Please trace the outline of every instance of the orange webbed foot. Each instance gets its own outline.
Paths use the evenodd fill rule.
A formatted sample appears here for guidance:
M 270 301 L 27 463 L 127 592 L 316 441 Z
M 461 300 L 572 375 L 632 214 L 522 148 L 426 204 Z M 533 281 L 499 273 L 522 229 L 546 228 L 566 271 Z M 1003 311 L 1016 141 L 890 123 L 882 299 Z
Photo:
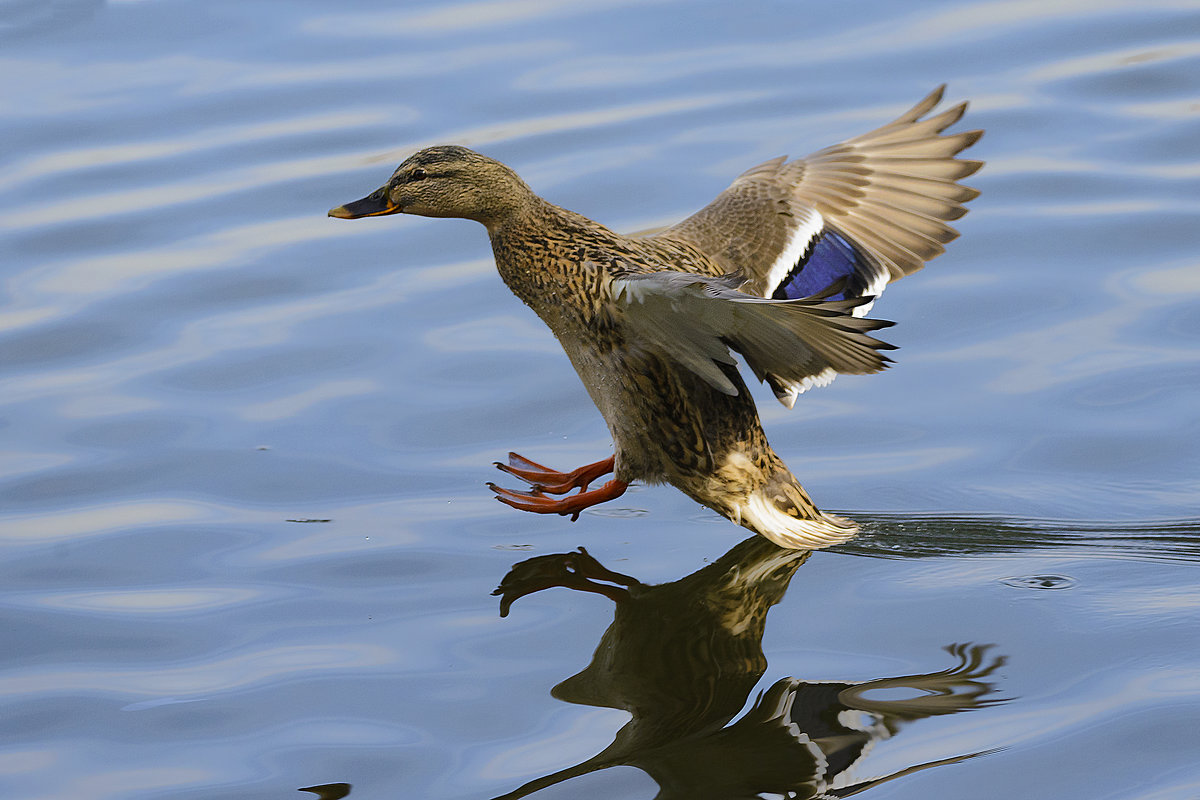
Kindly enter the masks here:
M 583 509 L 620 497 L 628 487 L 629 483 L 614 478 L 597 489 L 589 490 L 588 485 L 597 478 L 613 471 L 615 463 L 614 457 L 583 466 L 570 472 L 560 472 L 531 461 L 515 453 L 510 453 L 507 464 L 496 462 L 497 468 L 531 484 L 530 491 L 509 490 L 490 482 L 488 486 L 496 495 L 498 500 L 514 508 L 535 513 L 569 515 L 575 522 Z M 576 488 L 580 489 L 579 493 L 558 499 L 550 498 L 546 494 L 563 495 Z
M 576 488 L 585 490 L 592 481 L 613 471 L 615 464 L 615 456 L 580 467 L 570 472 L 563 472 L 541 465 L 511 451 L 508 455 L 508 463 L 494 462 L 497 468 L 528 483 L 536 490 L 551 494 L 565 494 Z

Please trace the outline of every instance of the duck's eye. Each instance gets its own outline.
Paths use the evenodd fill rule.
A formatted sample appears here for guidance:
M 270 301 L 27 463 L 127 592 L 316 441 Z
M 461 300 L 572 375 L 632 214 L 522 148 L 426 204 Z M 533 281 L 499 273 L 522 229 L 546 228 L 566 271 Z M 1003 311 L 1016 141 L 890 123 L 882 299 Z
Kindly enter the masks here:
M 425 170 L 418 168 L 411 171 L 408 176 L 408 181 L 413 182 L 425 179 L 428 176 Z

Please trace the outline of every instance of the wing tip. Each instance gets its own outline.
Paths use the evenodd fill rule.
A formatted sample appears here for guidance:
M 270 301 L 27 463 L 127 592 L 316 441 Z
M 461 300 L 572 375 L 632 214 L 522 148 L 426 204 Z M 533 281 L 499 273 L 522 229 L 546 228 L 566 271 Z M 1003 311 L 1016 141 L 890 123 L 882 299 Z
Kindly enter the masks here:
M 907 112 L 897 119 L 897 122 L 904 121 L 908 122 L 915 121 L 919 119 L 942 102 L 947 87 L 947 83 L 942 83 L 927 95 Z

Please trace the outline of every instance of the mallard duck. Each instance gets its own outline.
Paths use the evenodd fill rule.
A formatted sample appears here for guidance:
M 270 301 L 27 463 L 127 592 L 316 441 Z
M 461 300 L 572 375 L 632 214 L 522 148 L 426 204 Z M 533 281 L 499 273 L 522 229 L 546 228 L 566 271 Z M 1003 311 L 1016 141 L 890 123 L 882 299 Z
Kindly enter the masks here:
M 489 485 L 501 502 L 525 511 L 577 517 L 582 509 L 620 496 L 632 482 L 670 483 L 698 502 L 785 548 L 812 549 L 846 541 L 858 530 L 854 522 L 819 510 L 769 443 L 732 351 L 739 352 L 752 372 L 789 408 L 804 390 L 829 383 L 837 373 L 873 374 L 891 363 L 881 351 L 895 349 L 870 334 L 892 323 L 864 316 L 888 283 L 918 270 L 958 233 L 945 223 L 962 216 L 978 191 L 956 183 L 983 165 L 953 157 L 981 137 L 982 130 L 942 135 L 965 112 L 965 102 L 928 117 L 942 99 L 943 86 L 888 125 L 799 159 L 776 158 L 745 171 L 709 205 L 675 225 L 650 235 L 626 236 L 540 198 L 505 164 L 457 145 L 424 148 L 404 161 L 383 186 L 366 197 L 328 211 L 332 217 L 349 219 L 400 213 L 476 220 L 486 227 L 499 273 L 507 286 L 550 326 L 611 430 L 614 455 L 565 473 L 513 454 L 498 468 L 532 485 L 526 492 Z M 612 478 L 594 490 L 591 483 L 610 473 Z

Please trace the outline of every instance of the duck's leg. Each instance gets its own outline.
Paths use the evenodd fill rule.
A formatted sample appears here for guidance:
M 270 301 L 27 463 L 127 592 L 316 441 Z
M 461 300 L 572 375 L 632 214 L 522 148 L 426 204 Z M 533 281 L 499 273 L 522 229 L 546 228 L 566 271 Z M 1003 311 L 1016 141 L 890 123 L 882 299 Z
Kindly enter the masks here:
M 558 499 L 549 498 L 537 486 L 528 492 L 505 489 L 489 482 L 488 487 L 495 493 L 499 501 L 517 509 L 536 513 L 570 515 L 572 521 L 576 521 L 583 509 L 617 498 L 625 492 L 630 484 L 614 478 L 595 490 L 584 491 Z
M 511 451 L 508 455 L 508 463 L 494 462 L 495 467 L 532 485 L 533 490 L 551 494 L 565 494 L 575 488 L 586 490 L 591 481 L 613 471 L 615 464 L 615 457 L 611 456 L 601 461 L 582 466 L 570 472 L 561 472 L 531 461 Z

